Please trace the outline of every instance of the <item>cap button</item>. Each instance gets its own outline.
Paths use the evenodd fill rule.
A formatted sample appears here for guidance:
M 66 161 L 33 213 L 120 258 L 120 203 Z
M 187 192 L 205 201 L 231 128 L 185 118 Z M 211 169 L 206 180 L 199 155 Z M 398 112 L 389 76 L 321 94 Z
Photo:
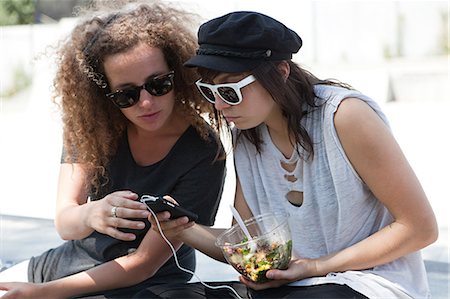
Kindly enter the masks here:
M 266 54 L 266 57 L 270 57 L 272 53 L 273 52 L 269 49 L 268 49 L 265 54 Z

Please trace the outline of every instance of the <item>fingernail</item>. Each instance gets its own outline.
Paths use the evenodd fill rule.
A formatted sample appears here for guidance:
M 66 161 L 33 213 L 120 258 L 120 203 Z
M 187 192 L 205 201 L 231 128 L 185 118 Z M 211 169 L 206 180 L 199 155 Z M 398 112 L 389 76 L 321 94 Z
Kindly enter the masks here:
M 189 219 L 186 217 L 181 217 L 179 221 L 180 224 L 185 224 L 189 222 Z
M 145 224 L 144 223 L 140 223 L 136 226 L 138 226 L 138 228 L 144 228 L 145 226 Z

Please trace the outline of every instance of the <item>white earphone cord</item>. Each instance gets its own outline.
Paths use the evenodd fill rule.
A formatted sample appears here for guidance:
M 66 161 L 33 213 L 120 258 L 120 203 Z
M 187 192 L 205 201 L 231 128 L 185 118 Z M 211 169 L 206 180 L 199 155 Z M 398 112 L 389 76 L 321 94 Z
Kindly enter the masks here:
M 150 209 L 149 209 L 155 220 L 158 227 L 158 229 L 162 237 L 169 246 L 173 254 L 175 261 L 177 267 L 181 270 L 194 276 L 199 280 L 202 285 L 211 289 L 216 289 L 225 288 L 229 289 L 235 294 L 238 299 L 243 299 L 237 292 L 237 291 L 230 286 L 226 285 L 214 286 L 209 285 L 203 282 L 195 273 L 188 269 L 186 269 L 180 266 L 177 256 L 176 251 L 173 246 L 164 234 L 161 228 L 159 221 L 156 216 L 154 212 Z

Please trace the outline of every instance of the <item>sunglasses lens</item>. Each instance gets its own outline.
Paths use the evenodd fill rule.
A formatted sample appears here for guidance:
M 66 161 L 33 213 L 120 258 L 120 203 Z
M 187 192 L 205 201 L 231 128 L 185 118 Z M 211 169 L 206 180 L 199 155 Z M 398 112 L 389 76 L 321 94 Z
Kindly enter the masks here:
M 235 104 L 239 103 L 239 97 L 235 89 L 230 87 L 219 87 L 218 90 L 218 92 L 224 101 L 230 104 Z
M 138 91 L 134 90 L 126 90 L 119 93 L 115 93 L 111 98 L 111 99 L 114 103 L 114 104 L 120 108 L 127 108 L 133 106 L 138 101 L 138 97 L 139 97 Z
M 154 78 L 149 82 L 145 85 L 145 89 L 152 95 L 157 96 L 161 96 L 166 94 L 170 92 L 173 88 L 173 74 L 169 74 L 164 76 Z
M 215 98 L 213 92 L 210 88 L 203 86 L 199 86 L 199 88 L 202 93 L 206 99 L 212 103 L 216 102 L 215 101 Z
M 174 74 L 173 70 L 169 73 L 153 78 L 142 86 L 123 90 L 115 92 L 105 95 L 112 100 L 114 104 L 120 108 L 126 108 L 130 107 L 134 105 L 139 101 L 140 93 L 143 88 L 149 93 L 154 96 L 160 96 L 164 95 L 168 93 L 173 89 L 174 84 L 173 80 Z

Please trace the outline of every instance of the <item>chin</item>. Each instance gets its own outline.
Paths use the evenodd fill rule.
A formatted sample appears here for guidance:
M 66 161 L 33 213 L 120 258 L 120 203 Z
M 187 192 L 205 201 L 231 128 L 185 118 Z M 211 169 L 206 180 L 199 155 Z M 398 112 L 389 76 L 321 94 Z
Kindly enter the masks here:
M 231 121 L 230 126 L 237 128 L 241 130 L 245 130 L 254 128 L 258 126 L 260 124 L 253 124 L 238 122 L 239 123 L 232 122 Z

